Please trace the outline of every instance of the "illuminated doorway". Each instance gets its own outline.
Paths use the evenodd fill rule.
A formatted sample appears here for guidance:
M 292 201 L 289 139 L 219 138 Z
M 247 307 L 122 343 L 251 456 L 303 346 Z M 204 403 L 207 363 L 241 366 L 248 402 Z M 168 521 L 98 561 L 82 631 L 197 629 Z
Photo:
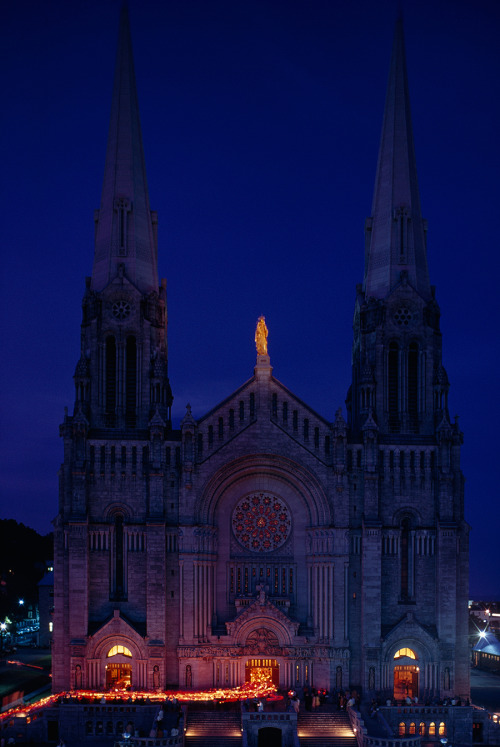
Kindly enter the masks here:
M 246 662 L 245 669 L 245 682 L 271 682 L 277 687 L 279 687 L 279 665 L 275 659 L 251 659 Z
M 413 699 L 418 696 L 418 676 L 419 668 L 414 665 L 396 665 L 394 668 L 394 700 L 404 700 L 407 696 Z
M 120 689 L 130 687 L 132 680 L 132 667 L 130 664 L 118 663 L 106 664 L 106 688 L 111 689 L 117 688 Z

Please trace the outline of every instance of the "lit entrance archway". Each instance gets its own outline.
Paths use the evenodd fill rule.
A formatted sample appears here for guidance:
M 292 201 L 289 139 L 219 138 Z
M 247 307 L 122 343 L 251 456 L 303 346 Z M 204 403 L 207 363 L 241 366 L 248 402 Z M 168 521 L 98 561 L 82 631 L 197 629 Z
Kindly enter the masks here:
M 106 688 L 126 688 L 132 685 L 132 664 L 125 661 L 132 658 L 132 652 L 126 647 L 122 645 L 114 645 L 108 652 L 107 659 L 115 659 L 106 664 Z
M 279 687 L 279 665 L 275 659 L 250 659 L 246 662 L 245 669 L 245 682 L 270 681 L 277 687 Z
M 418 697 L 419 687 L 419 668 L 416 664 L 404 663 L 394 665 L 394 700 L 403 700 L 407 697 L 413 698 Z M 413 650 L 409 648 L 403 648 L 398 650 L 394 656 L 394 660 L 399 661 L 417 660 L 417 656 Z
M 129 687 L 132 682 L 132 667 L 130 664 L 115 663 L 106 665 L 106 688 L 118 688 L 120 689 Z

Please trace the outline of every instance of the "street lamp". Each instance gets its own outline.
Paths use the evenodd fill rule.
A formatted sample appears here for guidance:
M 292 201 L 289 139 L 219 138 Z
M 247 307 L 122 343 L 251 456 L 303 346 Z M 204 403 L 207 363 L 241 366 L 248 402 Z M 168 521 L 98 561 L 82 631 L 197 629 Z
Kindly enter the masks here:
M 5 632 L 7 629 L 7 625 L 5 622 L 1 622 L 3 623 L 0 623 L 0 652 L 3 652 L 4 647 L 3 645 Z

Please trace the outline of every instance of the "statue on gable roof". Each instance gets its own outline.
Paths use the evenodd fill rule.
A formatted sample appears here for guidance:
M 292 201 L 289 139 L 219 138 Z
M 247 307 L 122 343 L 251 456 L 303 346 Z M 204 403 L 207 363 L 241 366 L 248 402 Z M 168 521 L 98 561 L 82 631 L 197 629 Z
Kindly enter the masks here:
M 266 325 L 264 316 L 260 316 L 257 323 L 255 334 L 255 342 L 258 355 L 267 355 L 268 351 L 267 346 L 268 330 Z

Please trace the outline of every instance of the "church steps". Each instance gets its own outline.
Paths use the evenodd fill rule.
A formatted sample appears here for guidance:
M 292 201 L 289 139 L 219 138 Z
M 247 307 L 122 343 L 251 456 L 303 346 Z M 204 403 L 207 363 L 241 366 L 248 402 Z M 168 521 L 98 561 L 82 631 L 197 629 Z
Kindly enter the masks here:
M 353 747 L 357 744 L 356 739 L 350 723 L 348 715 L 344 712 L 336 712 L 334 713 L 300 713 L 298 717 L 298 723 L 297 725 L 300 747 Z
M 209 712 L 189 712 L 187 719 L 187 727 L 185 735 L 185 743 L 186 747 L 240 747 L 242 739 L 241 734 L 241 717 L 239 713 Z

